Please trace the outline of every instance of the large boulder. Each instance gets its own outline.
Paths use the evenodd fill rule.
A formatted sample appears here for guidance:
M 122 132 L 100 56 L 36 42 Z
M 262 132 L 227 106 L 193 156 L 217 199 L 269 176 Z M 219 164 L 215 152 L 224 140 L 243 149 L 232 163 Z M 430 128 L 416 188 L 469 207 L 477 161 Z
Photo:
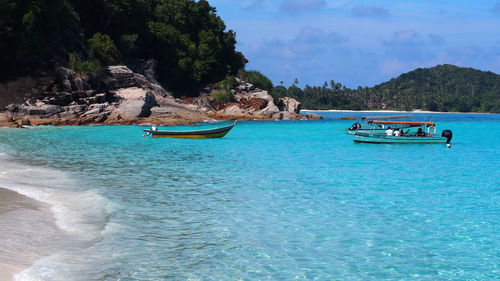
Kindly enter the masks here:
M 90 109 L 80 116 L 83 118 L 94 115 L 101 113 L 104 110 L 101 108 L 92 108 L 94 109 Z
M 301 103 L 294 99 L 289 97 L 283 97 L 285 98 L 280 98 L 277 103 L 277 105 L 280 111 L 290 112 L 292 113 L 299 114 L 301 109 Z
M 236 80 L 238 83 L 238 84 L 235 89 L 239 92 L 244 91 L 250 92 L 251 91 L 255 90 L 255 89 L 254 85 L 246 82 L 238 78 L 236 78 Z
M 68 80 L 72 77 L 72 73 L 71 70 L 63 67 L 59 67 L 55 69 L 54 72 L 56 78 L 62 81 L 64 80 Z
M 85 81 L 79 78 L 74 78 L 76 79 L 70 80 L 71 87 L 73 91 L 80 91 L 91 90 L 91 86 Z M 65 87 L 64 84 L 63 87 Z
M 95 104 L 89 105 L 86 112 L 81 115 L 79 120 L 80 124 L 96 123 L 100 123 L 105 121 L 111 113 L 113 109 L 110 105 L 110 104 L 106 102 L 107 103 Z
M 152 83 L 149 79 L 144 76 L 140 74 L 134 73 L 134 79 L 137 86 L 140 87 L 151 90 L 156 96 L 163 96 L 161 97 L 171 96 L 171 93 L 170 93 L 163 88 L 160 84 L 153 82 Z
M 37 115 L 50 116 L 59 113 L 63 111 L 61 107 L 57 105 L 53 105 L 37 102 L 36 105 L 25 105 L 25 104 L 18 106 L 16 111 L 15 113 L 19 115 Z
M 239 105 L 237 104 L 230 104 L 230 105 L 226 107 L 217 113 L 217 114 L 226 118 L 241 118 L 245 119 L 251 116 L 253 112 L 250 112 Z
M 240 99 L 244 98 L 248 99 L 252 98 L 256 98 L 265 100 L 269 103 L 273 103 L 273 97 L 266 91 L 254 91 L 250 92 L 244 92 L 238 93 L 234 96 L 236 101 L 240 102 Z
M 272 118 L 274 114 L 278 113 L 279 109 L 274 103 L 274 99 L 267 91 L 259 90 L 258 91 L 244 92 L 240 92 L 235 95 L 235 100 L 244 106 L 241 107 L 245 108 L 245 104 L 249 102 L 253 103 L 252 108 L 246 108 L 247 115 L 261 115 L 258 117 Z M 226 110 L 221 113 L 225 114 Z M 233 111 L 233 109 L 230 110 Z
M 205 94 L 195 98 L 191 101 L 192 104 L 197 106 L 202 110 L 206 112 L 215 111 L 219 110 L 218 109 L 220 104 L 212 96 Z
M 163 124 L 168 119 L 174 119 L 197 120 L 195 121 L 203 120 L 208 118 L 207 111 L 201 110 L 199 106 L 193 104 L 187 103 L 183 101 L 169 96 L 165 97 L 157 97 L 157 102 L 160 107 L 155 107 L 151 109 L 151 117 L 158 120 L 162 119 Z
M 85 98 L 81 98 L 79 101 L 80 104 L 88 104 L 86 105 L 103 103 L 107 102 L 108 98 L 108 94 L 106 93 L 101 93 Z
M 154 68 L 153 64 L 155 63 L 151 62 L 152 66 L 148 66 L 148 71 L 144 75 L 134 72 L 126 66 L 122 65 L 114 66 L 109 66 L 105 69 L 108 76 L 104 81 L 108 90 L 115 90 L 123 88 L 136 87 L 147 89 L 151 91 L 157 96 L 171 96 L 171 94 L 162 87 L 154 78 L 154 72 L 151 70 L 149 68 Z
M 73 94 L 66 92 L 49 92 L 44 94 L 44 97 L 43 102 L 47 104 L 57 105 L 62 106 L 66 106 L 72 103 L 74 100 Z
M 126 66 L 120 65 L 118 66 L 108 66 L 105 70 L 109 77 L 104 80 L 106 87 L 110 90 L 133 87 L 137 86 L 136 80 L 134 78 L 134 73 Z
M 87 108 L 86 105 L 81 105 L 75 104 L 77 105 L 71 105 L 62 107 L 62 109 L 66 112 L 70 113 L 71 114 L 78 115 L 83 113 L 86 109 Z
M 264 109 L 268 105 L 268 101 L 264 99 L 256 98 L 248 98 L 250 99 L 244 98 L 240 98 L 239 102 L 241 105 L 242 106 L 247 109 L 252 109 L 256 111 Z
M 101 123 L 107 120 L 109 113 L 107 112 L 101 112 L 103 113 L 88 114 L 84 116 L 82 114 L 82 116 L 79 121 L 79 124 L 83 125 L 86 124 L 90 124 Z
M 270 102 L 266 107 L 258 112 L 257 113 L 257 114 L 262 115 L 267 117 L 272 118 L 275 114 L 280 112 L 279 108 L 272 102 Z
M 112 78 L 119 79 L 129 78 L 133 77 L 134 73 L 134 72 L 124 65 L 117 65 L 113 66 L 108 66 L 106 69 L 106 73 L 110 75 Z
M 128 88 L 120 89 L 114 92 L 115 95 L 120 98 L 120 101 L 116 112 L 122 116 L 129 118 L 140 117 L 147 117 L 151 115 L 151 108 L 159 105 L 153 93 L 140 88 L 134 87 Z

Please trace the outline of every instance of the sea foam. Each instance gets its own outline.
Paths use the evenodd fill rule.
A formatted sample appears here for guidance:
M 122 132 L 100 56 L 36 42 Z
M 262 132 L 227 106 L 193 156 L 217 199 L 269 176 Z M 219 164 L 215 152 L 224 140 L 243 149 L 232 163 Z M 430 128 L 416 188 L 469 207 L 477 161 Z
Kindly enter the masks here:
M 56 225 L 67 239 L 58 243 L 65 245 L 60 247 L 61 251 L 52 253 L 39 260 L 31 267 L 15 275 L 15 280 L 53 280 L 52 276 L 64 276 L 61 271 L 64 260 L 71 259 L 70 255 L 74 252 L 84 251 L 84 247 L 89 247 L 96 241 L 100 240 L 105 233 L 110 231 L 108 220 L 113 208 L 109 201 L 94 190 L 85 188 L 82 184 L 73 178 L 71 174 L 49 168 L 33 165 L 26 161 L 10 156 L 9 150 L 4 147 L 0 147 L 0 187 L 8 189 L 41 202 L 49 204 Z

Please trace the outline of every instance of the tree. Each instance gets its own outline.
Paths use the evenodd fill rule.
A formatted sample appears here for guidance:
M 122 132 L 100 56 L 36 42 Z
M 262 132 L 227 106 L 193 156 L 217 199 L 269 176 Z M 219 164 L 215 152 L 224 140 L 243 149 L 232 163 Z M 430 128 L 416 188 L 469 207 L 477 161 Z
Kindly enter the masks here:
M 49 63 L 50 61 L 67 59 L 69 52 L 78 51 L 83 51 L 80 44 L 82 39 L 80 35 L 81 31 L 77 16 L 68 2 L 64 0 L 59 1 L 43 0 L 27 0 L 23 1 L 9 0 L 0 0 L 0 61 L 3 69 L 8 68 L 12 73 L 27 67 L 29 68 Z
M 120 59 L 120 54 L 112 39 L 106 34 L 96 33 L 88 40 L 91 54 L 96 58 L 102 63 L 106 65 L 109 65 L 118 63 Z
M 241 70 L 238 75 L 240 79 L 241 79 L 251 84 L 252 84 L 257 88 L 265 90 L 270 91 L 273 89 L 273 84 L 271 80 L 261 73 L 257 71 L 251 71 Z

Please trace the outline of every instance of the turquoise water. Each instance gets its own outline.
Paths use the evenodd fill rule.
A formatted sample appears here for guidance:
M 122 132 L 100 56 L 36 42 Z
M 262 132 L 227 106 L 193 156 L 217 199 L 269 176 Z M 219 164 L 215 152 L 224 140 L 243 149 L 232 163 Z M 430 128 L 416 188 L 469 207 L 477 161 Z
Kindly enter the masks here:
M 454 134 L 452 149 L 448 149 L 443 145 L 392 145 L 356 144 L 336 128 L 346 128 L 355 121 L 330 120 L 349 113 L 322 113 L 327 119 L 318 121 L 242 121 L 223 139 L 195 140 L 141 138 L 141 127 L 129 126 L 60 127 L 40 127 L 28 130 L 0 129 L 0 148 L 5 154 L 2 159 L 5 174 L 0 174 L 0 186 L 6 186 L 58 206 L 54 211 L 63 232 L 68 237 L 50 245 L 56 250 L 19 275 L 19 279 L 62 280 L 500 280 L 500 154 L 500 115 L 478 114 L 432 114 L 439 131 L 450 128 Z M 428 114 L 414 114 L 416 120 L 427 120 Z

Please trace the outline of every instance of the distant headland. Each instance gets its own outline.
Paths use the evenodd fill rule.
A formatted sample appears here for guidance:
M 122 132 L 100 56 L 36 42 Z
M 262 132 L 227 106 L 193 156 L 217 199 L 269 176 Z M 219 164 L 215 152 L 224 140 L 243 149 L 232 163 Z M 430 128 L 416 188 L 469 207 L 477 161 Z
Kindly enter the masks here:
M 500 75 L 490 72 L 450 65 L 439 65 L 429 68 L 421 68 L 402 74 L 398 77 L 372 87 L 359 87 L 355 89 L 348 88 L 334 81 L 326 82 L 321 87 L 305 86 L 303 90 L 293 85 L 287 88 L 280 86 L 275 87 L 274 91 L 294 98 L 300 101 L 304 108 L 312 109 L 363 110 L 386 110 L 409 111 L 415 110 L 437 112 L 481 112 L 500 113 Z

